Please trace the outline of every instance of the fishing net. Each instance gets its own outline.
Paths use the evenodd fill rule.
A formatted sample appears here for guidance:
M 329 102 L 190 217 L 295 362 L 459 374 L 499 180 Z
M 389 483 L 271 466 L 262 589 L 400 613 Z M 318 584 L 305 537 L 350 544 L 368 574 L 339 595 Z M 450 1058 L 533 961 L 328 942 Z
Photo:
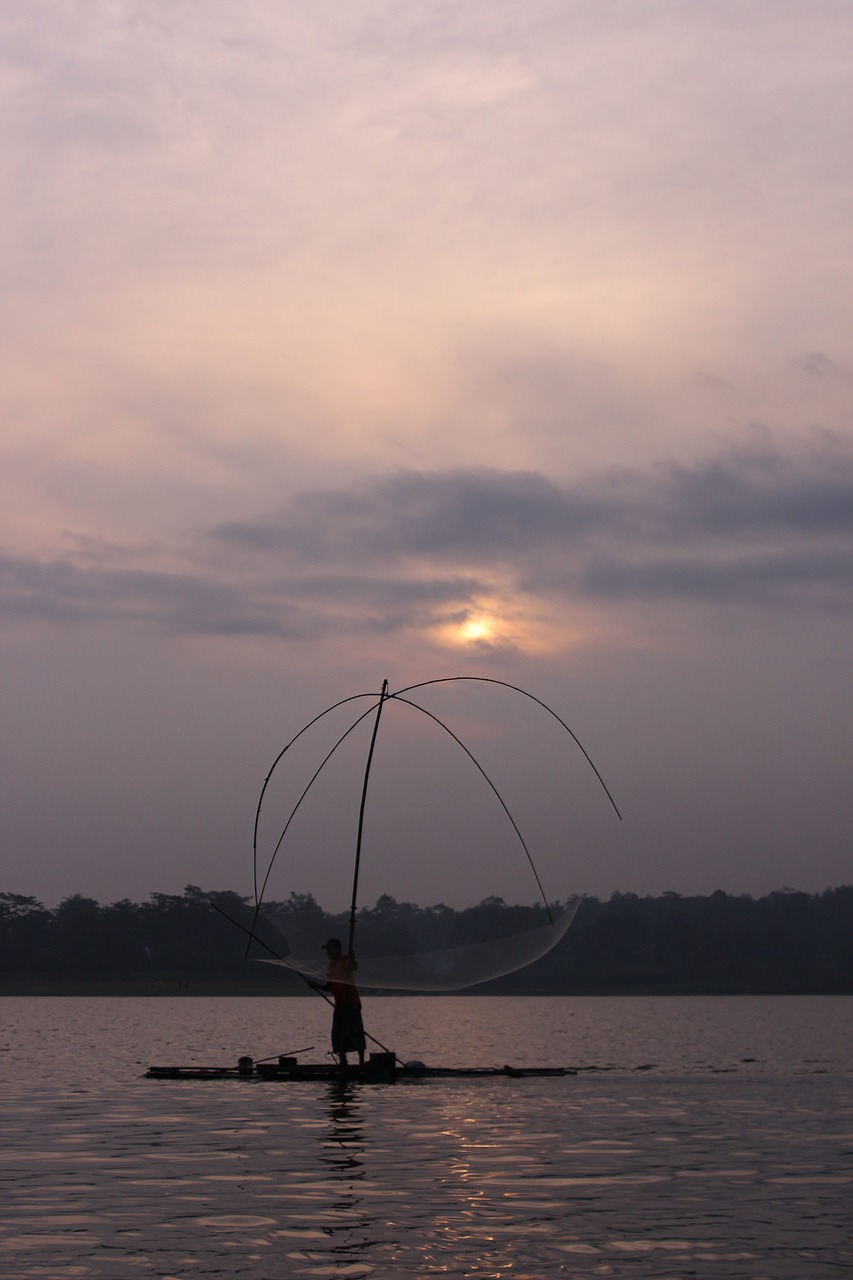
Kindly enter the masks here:
M 571 738 L 619 816 L 606 785 L 572 729 L 544 703 L 514 686 L 484 677 L 452 677 L 389 692 L 385 681 L 380 694 L 359 694 L 338 702 L 305 725 L 277 756 L 264 783 L 256 812 L 254 838 L 255 916 L 247 932 L 261 943 L 264 954 L 254 957 L 296 971 L 311 981 L 325 981 L 328 961 L 322 944 L 337 936 L 345 953 L 352 942 L 358 965 L 354 980 L 365 989 L 455 992 L 506 975 L 537 961 L 558 944 L 573 920 L 581 898 L 573 896 L 557 906 L 549 902 L 516 815 L 532 803 L 531 825 L 536 829 L 536 798 L 543 796 L 542 769 L 561 758 L 560 746 Z M 506 741 L 515 749 L 499 790 L 494 778 L 502 760 L 499 752 L 484 765 L 482 753 L 502 740 L 483 729 L 469 708 L 468 729 L 477 731 L 477 756 L 448 723 L 419 700 L 434 690 L 474 692 L 496 687 L 522 697 L 522 706 L 513 709 Z M 443 905 L 422 909 L 391 898 L 392 884 L 408 867 L 429 878 L 430 891 L 458 896 L 464 871 L 478 861 L 487 873 L 491 895 L 474 908 L 457 911 Z M 352 863 L 334 852 L 355 845 L 351 910 L 329 915 L 305 888 L 317 885 L 323 896 L 340 888 Z M 537 739 L 528 751 L 517 751 L 519 724 L 524 717 L 542 715 L 559 742 L 546 749 Z M 449 774 L 439 775 L 440 763 L 430 756 L 429 769 L 405 773 L 422 755 L 415 731 L 447 743 Z M 401 740 L 378 726 L 385 705 L 410 719 L 405 751 L 397 749 Z M 505 902 L 519 899 L 514 876 L 534 879 L 540 900 L 538 907 L 508 907 Z M 267 891 L 275 864 L 291 898 L 271 904 Z M 559 857 L 564 849 L 563 815 L 552 816 L 549 845 Z M 417 797 L 428 775 L 431 789 L 425 810 L 417 811 Z M 380 766 L 370 774 L 377 736 L 383 737 Z M 358 907 L 368 889 L 378 894 L 376 908 Z M 368 776 L 371 780 L 371 805 L 365 822 Z M 556 789 L 565 795 L 565 776 L 559 777 Z M 269 814 L 275 773 L 275 808 Z M 510 809 L 505 790 L 515 788 Z M 362 863 L 362 836 L 369 829 Z M 265 825 L 260 820 L 266 796 Z M 488 812 L 474 809 L 486 801 Z
M 423 923 L 365 919 L 356 925 L 354 949 L 358 966 L 353 978 L 360 988 L 416 991 L 437 993 L 458 991 L 509 974 L 539 960 L 558 944 L 571 924 L 582 898 L 576 897 L 565 904 L 551 909 L 551 920 L 543 908 L 486 908 L 478 915 L 476 908 L 454 915 L 457 934 L 472 924 L 491 934 L 485 939 L 436 948 L 428 912 Z M 264 962 L 290 969 L 314 981 L 325 981 L 328 960 L 322 947 L 330 936 L 328 922 L 324 928 L 319 920 L 310 925 L 295 915 L 273 911 L 263 913 L 267 939 L 275 937 L 279 955 L 259 957 Z M 382 954 L 381 947 L 390 923 L 401 950 L 394 954 Z M 541 921 L 522 931 L 511 931 L 520 913 Z M 348 943 L 344 928 L 338 931 L 344 950 Z

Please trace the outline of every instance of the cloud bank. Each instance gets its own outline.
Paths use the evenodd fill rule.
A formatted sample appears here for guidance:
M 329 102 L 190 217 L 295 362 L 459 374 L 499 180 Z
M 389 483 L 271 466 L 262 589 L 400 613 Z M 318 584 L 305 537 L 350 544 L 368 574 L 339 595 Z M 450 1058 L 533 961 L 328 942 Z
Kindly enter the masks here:
M 815 435 L 794 448 L 758 432 L 747 441 L 689 466 L 669 462 L 645 469 L 612 469 L 562 484 L 538 472 L 484 468 L 392 471 L 346 487 L 298 493 L 278 511 L 213 526 L 181 550 L 186 566 L 178 572 L 105 562 L 84 545 L 75 553 L 47 558 L 8 556 L 3 563 L 2 607 L 8 616 L 67 624 L 119 619 L 186 636 L 266 636 L 299 643 L 347 628 L 384 634 L 460 621 L 485 604 L 500 610 L 520 594 L 546 611 L 550 602 L 629 608 L 638 602 L 849 614 L 853 608 L 853 445 L 836 435 Z

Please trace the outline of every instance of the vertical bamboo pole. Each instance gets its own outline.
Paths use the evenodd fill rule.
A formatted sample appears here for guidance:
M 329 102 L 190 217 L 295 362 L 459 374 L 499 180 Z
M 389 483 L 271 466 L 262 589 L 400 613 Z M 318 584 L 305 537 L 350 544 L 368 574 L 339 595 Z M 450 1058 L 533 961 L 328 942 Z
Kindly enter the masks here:
M 357 903 L 357 896 L 364 818 L 369 774 L 383 705 L 388 696 L 388 682 L 386 678 L 383 681 L 367 759 L 363 783 L 359 814 L 350 914 L 347 954 L 352 953 Z

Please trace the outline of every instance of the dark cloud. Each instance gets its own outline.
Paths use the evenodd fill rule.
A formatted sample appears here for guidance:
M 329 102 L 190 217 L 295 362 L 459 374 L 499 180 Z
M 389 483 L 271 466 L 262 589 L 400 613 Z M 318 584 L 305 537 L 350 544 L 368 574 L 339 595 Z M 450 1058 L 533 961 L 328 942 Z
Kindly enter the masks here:
M 550 546 L 573 547 L 592 536 L 640 537 L 652 541 L 715 536 L 841 534 L 853 533 L 853 450 L 836 437 L 824 437 L 811 450 L 786 453 L 767 441 L 689 466 L 666 464 L 647 472 L 624 469 L 586 478 L 581 485 L 565 486 L 536 473 L 480 469 L 421 472 L 403 471 L 380 477 L 353 490 L 329 490 L 300 495 L 281 513 L 267 518 L 218 526 L 212 535 L 223 544 L 320 560 L 354 556 L 448 555 L 455 559 L 475 554 L 493 558 Z
M 118 617 L 184 634 L 257 635 L 303 640 L 341 628 L 379 633 L 464 619 L 466 610 L 505 591 L 521 590 L 534 596 L 633 602 L 640 599 L 719 603 L 846 613 L 853 603 L 853 447 L 837 437 L 815 436 L 807 448 L 788 449 L 758 435 L 746 445 L 689 466 L 668 463 L 645 472 L 622 468 L 564 486 L 540 474 L 486 469 L 391 473 L 352 488 L 298 494 L 283 511 L 268 517 L 217 526 L 208 537 L 217 554 L 190 551 L 191 569 L 184 573 L 80 563 L 73 556 L 46 562 L 16 558 L 4 562 L 5 611 L 65 622 Z
M 306 632 L 305 622 L 297 616 L 283 622 L 281 608 L 272 609 L 235 587 L 197 575 L 147 571 L 80 568 L 68 560 L 39 561 L 21 556 L 0 558 L 0 583 L 4 611 L 10 616 L 29 616 L 60 623 L 121 619 L 144 624 L 155 624 L 180 633 L 229 635 L 252 634 L 297 638 Z
M 811 351 L 804 354 L 800 361 L 801 368 L 808 374 L 817 379 L 824 379 L 844 376 L 844 370 L 840 365 L 825 353 L 821 351 Z
M 283 512 L 258 521 L 220 526 L 212 535 L 222 547 L 311 564 L 385 563 L 393 592 L 417 566 L 466 565 L 485 581 L 496 572 L 507 569 L 524 590 L 618 596 L 793 603 L 799 590 L 810 608 L 833 610 L 850 605 L 853 552 L 853 449 L 840 438 L 817 434 L 807 448 L 787 450 L 759 434 L 747 444 L 689 466 L 667 463 L 647 471 L 618 469 L 565 486 L 538 474 L 487 469 L 393 473 L 352 489 L 303 494 Z
M 801 605 L 832 612 L 845 603 L 848 609 L 853 601 L 853 556 L 848 552 L 836 553 L 791 555 L 740 556 L 718 563 L 706 562 L 693 557 L 662 556 L 631 564 L 621 561 L 603 559 L 592 563 L 582 575 L 582 588 L 591 594 L 619 598 L 651 598 L 676 597 L 686 600 L 726 600 L 742 603 L 782 604 L 799 601 Z
M 514 550 L 518 545 L 566 539 L 601 521 L 604 512 L 596 495 L 568 490 L 538 474 L 485 469 L 422 472 L 402 471 L 373 480 L 354 491 L 324 491 L 298 496 L 283 514 L 264 520 L 223 525 L 213 531 L 216 539 L 247 547 L 292 553 L 316 560 L 394 555 L 467 557 L 482 553 L 488 558 Z
M 239 582 L 219 581 L 228 571 L 210 569 L 204 574 L 79 567 L 67 559 L 46 561 L 20 556 L 0 556 L 0 606 L 8 618 L 33 618 L 58 624 L 121 620 L 184 635 L 240 636 L 251 635 L 302 641 L 342 628 L 383 632 L 434 621 L 435 610 L 455 610 L 490 591 L 487 581 L 451 575 L 420 580 L 361 575 L 278 578 L 268 581 Z

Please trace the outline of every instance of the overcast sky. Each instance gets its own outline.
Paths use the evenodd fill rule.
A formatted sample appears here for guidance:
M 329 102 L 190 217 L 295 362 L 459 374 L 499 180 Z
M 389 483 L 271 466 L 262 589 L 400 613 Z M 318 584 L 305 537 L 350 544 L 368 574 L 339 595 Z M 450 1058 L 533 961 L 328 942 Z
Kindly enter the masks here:
M 535 705 L 491 684 L 438 686 L 422 698 L 484 764 L 517 820 L 552 899 L 573 894 L 816 891 L 853 880 L 853 433 L 853 170 L 853 7 L 845 0 L 657 0 L 293 3 L 288 0 L 5 1 L 2 136 L 3 830 L 1 889 L 54 903 L 78 891 L 105 902 L 198 886 L 251 892 L 254 805 L 273 758 L 304 723 L 338 699 L 452 675 L 486 676 L 520 686 L 551 706 L 583 741 L 624 814 L 620 824 L 577 749 Z M 467 756 L 426 717 L 393 703 L 382 723 L 365 834 L 363 894 L 466 905 L 493 893 L 534 901 L 520 852 Z M 348 899 L 366 734 L 348 739 L 273 872 L 272 897 L 310 890 L 329 907 Z M 330 746 L 323 724 L 269 795 L 264 841 Z

